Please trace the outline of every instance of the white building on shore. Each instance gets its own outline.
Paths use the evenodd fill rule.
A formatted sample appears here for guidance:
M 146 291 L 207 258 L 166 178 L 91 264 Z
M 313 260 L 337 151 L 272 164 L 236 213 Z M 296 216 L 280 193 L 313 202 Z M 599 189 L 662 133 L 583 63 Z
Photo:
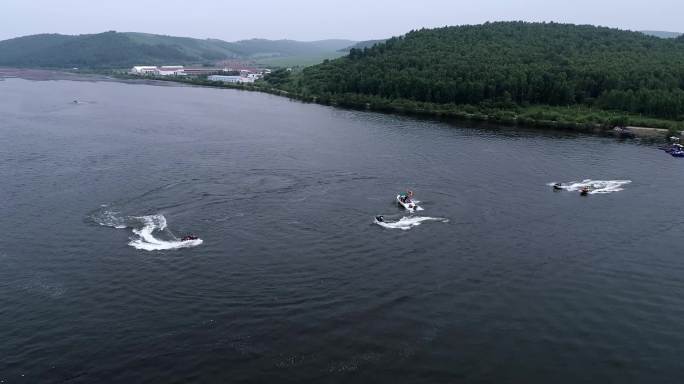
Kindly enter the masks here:
M 185 75 L 184 68 L 183 66 L 163 66 L 159 67 L 155 66 L 134 66 L 130 71 L 131 74 L 138 75 L 172 76 L 181 76 Z
M 208 80 L 211 81 L 215 81 L 227 83 L 252 83 L 256 80 L 255 78 L 239 76 L 233 76 L 215 75 L 211 75 L 213 76 L 208 76 Z
M 130 74 L 142 75 L 146 75 L 155 74 L 158 69 L 156 66 L 135 66 L 131 69 Z
M 157 75 L 162 76 L 181 76 L 185 75 L 184 68 L 183 66 L 160 66 L 157 71 Z
M 177 65 L 175 66 L 134 66 L 129 72 L 130 74 L 142 76 L 208 76 L 208 80 L 213 81 L 219 81 L 227 83 L 253 83 L 257 80 L 263 78 L 265 73 L 270 73 L 270 70 L 248 70 L 244 69 L 239 71 L 240 75 L 231 76 L 229 75 L 220 75 L 220 73 L 231 72 L 235 72 L 234 70 L 228 71 L 228 69 L 210 68 L 187 68 Z

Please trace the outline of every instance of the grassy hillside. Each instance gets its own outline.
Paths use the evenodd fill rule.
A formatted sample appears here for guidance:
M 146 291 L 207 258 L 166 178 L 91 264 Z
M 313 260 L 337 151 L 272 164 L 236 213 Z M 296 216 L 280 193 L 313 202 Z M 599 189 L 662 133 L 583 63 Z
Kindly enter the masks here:
M 274 58 L 280 57 L 293 59 L 299 57 L 309 60 L 313 57 L 332 57 L 341 48 L 354 42 L 346 40 L 327 40 L 311 42 L 302 42 L 287 40 L 274 41 L 257 39 L 241 41 L 233 43 L 215 39 L 199 39 L 139 33 L 128 33 L 106 32 L 98 34 L 71 36 L 53 34 L 35 35 L 0 41 L 0 66 L 68 68 L 72 67 L 95 68 L 127 67 L 134 65 L 194 64 L 209 63 L 227 59 L 241 59 L 248 60 L 267 57 Z
M 327 52 L 334 52 L 349 46 L 357 43 L 356 41 L 341 39 L 331 39 L 327 40 L 324 40 L 309 42 L 313 45 Z
M 516 111 L 531 105 L 566 106 L 582 106 L 675 120 L 684 120 L 684 38 L 662 39 L 638 33 L 605 28 L 547 23 L 502 22 L 473 26 L 464 26 L 415 31 L 370 48 L 352 50 L 348 56 L 309 68 L 285 81 L 279 79 L 279 87 L 298 94 L 313 96 L 336 103 L 362 105 L 402 103 L 402 110 L 449 109 L 462 110 L 466 105 L 484 110 L 494 108 L 513 112 L 509 117 L 515 118 Z
M 260 65 L 272 68 L 303 68 L 319 64 L 327 60 L 336 59 L 346 54 L 343 52 L 338 51 L 336 52 L 331 52 L 322 54 L 287 56 L 265 57 L 255 59 L 255 62 Z
M 290 57 L 303 56 L 307 57 L 314 56 L 319 56 L 323 54 L 335 52 L 353 41 L 346 40 L 328 40 L 309 42 L 302 42 L 290 40 L 276 40 L 253 39 L 240 41 L 233 43 L 234 50 L 244 57 L 251 57 L 255 58 L 262 57 Z

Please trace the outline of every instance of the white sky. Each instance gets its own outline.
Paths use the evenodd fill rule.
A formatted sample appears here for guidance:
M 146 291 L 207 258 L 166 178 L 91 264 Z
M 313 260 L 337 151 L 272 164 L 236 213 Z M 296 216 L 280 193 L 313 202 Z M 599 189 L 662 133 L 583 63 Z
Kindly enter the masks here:
M 359 40 L 382 38 L 405 33 L 412 29 L 450 25 L 471 24 L 503 20 L 550 21 L 600 25 L 636 30 L 684 31 L 684 0 L 426 0 L 263 0 L 257 1 L 175 0 L 0 0 L 0 40 L 29 34 L 46 33 L 80 34 L 102 32 L 108 30 L 144 32 L 203 38 L 218 38 L 230 41 L 257 37 L 275 39 L 314 40 L 332 38 Z

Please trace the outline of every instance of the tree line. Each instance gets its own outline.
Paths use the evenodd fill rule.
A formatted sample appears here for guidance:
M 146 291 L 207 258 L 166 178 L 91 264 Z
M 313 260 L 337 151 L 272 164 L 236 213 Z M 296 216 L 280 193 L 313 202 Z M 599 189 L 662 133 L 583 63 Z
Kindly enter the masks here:
M 476 105 L 489 104 L 526 106 L 533 105 L 566 106 L 580 105 L 676 120 L 684 120 L 684 38 L 664 39 L 633 32 L 607 28 L 550 23 L 499 22 L 473 26 L 450 27 L 415 31 L 363 49 L 352 49 L 348 56 L 305 69 L 299 74 L 275 73 L 272 78 L 279 87 L 301 94 L 322 97 L 354 94 L 374 96 L 390 100 L 404 100 L 439 104 Z

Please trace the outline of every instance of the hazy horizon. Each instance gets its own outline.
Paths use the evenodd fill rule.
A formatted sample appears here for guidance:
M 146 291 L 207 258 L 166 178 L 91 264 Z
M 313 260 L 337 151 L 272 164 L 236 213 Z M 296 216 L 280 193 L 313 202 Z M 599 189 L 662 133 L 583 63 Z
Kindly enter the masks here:
M 492 0 L 468 1 L 426 0 L 421 3 L 380 0 L 370 3 L 354 0 L 329 4 L 304 0 L 293 0 L 286 3 L 273 0 L 265 0 L 254 7 L 233 1 L 197 0 L 189 8 L 186 1 L 173 0 L 138 2 L 130 0 L 121 0 L 115 3 L 99 3 L 83 0 L 67 0 L 57 3 L 46 0 L 36 0 L 29 3 L 17 0 L 9 0 L 0 16 L 0 40 L 42 33 L 81 34 L 98 33 L 110 30 L 125 32 L 139 32 L 201 38 L 215 38 L 230 41 L 257 38 L 309 41 L 329 39 L 370 40 L 400 35 L 414 29 L 437 27 L 448 25 L 479 24 L 488 21 L 552 21 L 566 23 L 599 25 L 631 30 L 649 30 L 683 32 L 679 16 L 684 13 L 684 4 L 673 0 L 654 0 L 647 3 L 612 0 L 578 0 L 570 4 L 558 1 L 528 0 Z

